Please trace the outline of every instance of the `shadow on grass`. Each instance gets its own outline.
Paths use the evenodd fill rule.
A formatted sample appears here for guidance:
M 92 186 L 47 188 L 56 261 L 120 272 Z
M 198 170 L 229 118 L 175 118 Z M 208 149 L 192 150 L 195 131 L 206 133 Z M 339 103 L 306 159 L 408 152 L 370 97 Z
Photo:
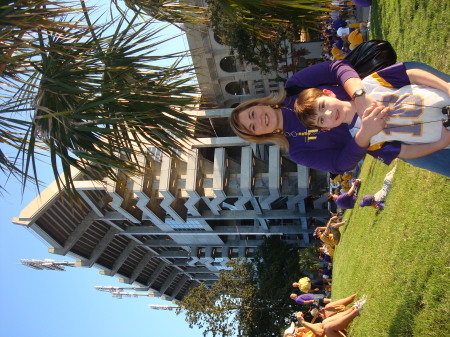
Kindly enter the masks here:
M 369 39 L 381 39 L 382 37 L 381 25 L 381 21 L 380 17 L 381 11 L 379 6 L 376 1 L 374 2 L 373 2 L 371 7 L 370 26 L 370 30 Z
M 398 303 L 396 312 L 389 328 L 389 336 L 440 336 L 439 333 L 433 334 L 434 327 L 443 327 L 448 326 L 448 317 L 446 314 L 448 304 L 445 298 L 445 294 L 446 284 L 441 271 L 433 266 L 429 266 L 420 277 L 416 278 L 405 284 L 404 294 L 402 294 L 402 301 Z M 440 312 L 435 309 L 438 307 L 445 309 Z
M 389 336 L 414 336 L 414 319 L 417 314 L 419 310 L 419 305 L 422 301 L 421 296 L 405 296 L 399 305 L 395 314 L 395 319 L 393 319 L 389 328 Z

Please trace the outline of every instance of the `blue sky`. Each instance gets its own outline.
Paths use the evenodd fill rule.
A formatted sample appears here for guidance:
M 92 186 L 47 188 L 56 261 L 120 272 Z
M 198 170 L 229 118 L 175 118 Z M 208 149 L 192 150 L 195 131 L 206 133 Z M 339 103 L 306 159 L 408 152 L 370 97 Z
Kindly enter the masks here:
M 25 227 L 12 224 L 11 219 L 18 216 L 20 212 L 36 195 L 36 191 L 29 189 L 25 192 L 22 200 L 20 184 L 10 180 L 6 186 L 8 191 L 0 200 L 1 209 L 0 242 L 0 288 L 2 293 L 0 303 L 0 337 L 26 337 L 35 336 L 58 337 L 88 337 L 93 336 L 100 337 L 147 336 L 156 337 L 163 336 L 169 331 L 172 336 L 195 337 L 203 335 L 199 329 L 190 329 L 184 319 L 184 315 L 176 315 L 174 311 L 165 311 L 150 309 L 147 304 L 172 304 L 170 302 L 148 297 L 115 299 L 108 293 L 95 290 L 94 286 L 123 286 L 116 277 L 101 276 L 96 268 L 66 268 L 65 272 L 45 270 L 35 270 L 20 264 L 20 259 L 52 259 L 56 261 L 73 260 L 69 257 L 54 255 L 47 252 L 47 245 L 33 232 Z M 47 182 L 53 181 L 48 168 L 44 166 L 39 170 L 45 174 L 39 176 Z
M 31 269 L 20 264 L 20 259 L 52 259 L 56 261 L 68 260 L 73 261 L 70 257 L 48 254 L 46 245 L 36 234 L 24 227 L 12 224 L 12 218 L 18 216 L 20 212 L 38 194 L 33 188 L 29 188 L 22 197 L 20 183 L 10 180 L 6 186 L 7 191 L 0 199 L 0 274 L 0 288 L 2 293 L 0 303 L 0 337 L 27 337 L 34 336 L 57 337 L 88 337 L 92 336 L 101 337 L 130 336 L 137 337 L 146 336 L 157 337 L 167 335 L 189 337 L 203 336 L 199 329 L 190 329 L 183 315 L 176 315 L 174 311 L 165 311 L 150 309 L 147 304 L 172 304 L 157 298 L 146 297 L 115 299 L 108 293 L 95 290 L 94 286 L 123 286 L 117 278 L 99 275 L 97 268 L 68 268 L 63 272 Z M 174 45 L 178 49 L 187 47 L 186 39 L 172 41 L 167 46 L 167 50 L 160 50 L 159 55 L 166 51 L 174 52 Z M 45 186 L 53 180 L 49 166 L 44 166 L 38 170 Z M 168 34 L 176 34 L 180 31 L 173 28 Z

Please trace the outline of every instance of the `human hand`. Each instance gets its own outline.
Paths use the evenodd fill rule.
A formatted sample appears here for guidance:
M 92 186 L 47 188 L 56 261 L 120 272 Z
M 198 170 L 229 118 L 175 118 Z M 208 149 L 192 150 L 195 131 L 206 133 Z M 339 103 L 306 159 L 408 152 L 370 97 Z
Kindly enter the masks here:
M 302 312 L 298 312 L 296 313 L 296 317 L 299 321 L 303 321 L 304 319 L 304 314 Z
M 370 140 L 373 136 L 382 131 L 385 126 L 388 119 L 388 116 L 387 116 L 389 109 L 382 106 L 373 105 L 366 109 L 361 117 L 361 128 L 358 132 L 355 138 L 356 143 L 361 147 L 366 147 L 370 144 Z
M 441 137 L 438 143 L 440 143 L 441 148 L 444 148 L 450 145 L 450 130 L 443 126 L 442 125 Z
M 354 100 L 358 112 L 363 112 L 370 108 L 374 106 L 377 107 L 382 107 L 383 105 L 379 102 L 378 102 L 371 96 L 366 94 L 366 95 L 356 97 Z
M 388 113 L 390 108 L 377 104 L 373 104 L 366 109 L 361 117 L 362 128 L 365 127 L 371 131 L 372 136 L 380 132 L 386 125 L 386 123 L 389 119 Z

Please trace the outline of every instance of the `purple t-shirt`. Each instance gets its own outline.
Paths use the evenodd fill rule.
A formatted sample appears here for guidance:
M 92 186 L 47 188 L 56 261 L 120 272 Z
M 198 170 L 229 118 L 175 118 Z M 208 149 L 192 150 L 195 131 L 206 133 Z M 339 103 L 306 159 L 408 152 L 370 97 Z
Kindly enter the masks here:
M 312 132 L 304 127 L 297 118 L 293 108 L 297 96 L 290 96 L 282 103 L 283 127 L 289 143 L 289 156 L 295 163 L 316 169 L 336 173 L 341 173 L 355 168 L 366 152 L 378 159 L 388 164 L 399 155 L 401 143 L 397 142 L 386 143 L 381 149 L 367 152 L 367 149 L 358 146 L 349 132 L 347 124 L 343 124 L 336 128 L 326 131 Z M 349 79 L 359 77 L 347 60 L 339 60 L 323 62 L 304 69 L 295 74 L 288 79 L 285 86 L 313 87 L 321 89 L 328 89 L 334 92 L 337 98 L 343 100 L 351 100 L 342 85 Z M 389 82 L 396 87 L 400 87 L 410 83 L 409 82 L 403 63 L 398 63 L 388 68 L 396 69 L 395 76 Z
M 295 300 L 296 303 L 300 304 L 304 304 L 304 301 L 308 301 L 316 299 L 314 298 L 316 297 L 312 294 L 308 293 L 307 294 L 303 294 L 298 296 L 297 297 Z
M 353 209 L 356 201 L 357 199 L 357 197 L 355 193 L 351 196 L 350 197 L 348 193 L 346 193 L 339 195 L 339 196 L 335 202 L 338 207 L 342 209 Z

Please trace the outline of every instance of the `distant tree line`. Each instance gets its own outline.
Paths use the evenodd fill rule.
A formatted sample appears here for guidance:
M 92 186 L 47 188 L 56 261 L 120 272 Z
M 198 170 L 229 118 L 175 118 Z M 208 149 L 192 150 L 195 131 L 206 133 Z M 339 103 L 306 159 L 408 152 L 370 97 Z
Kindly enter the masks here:
M 259 337 L 278 336 L 281 330 L 285 328 L 294 312 L 303 308 L 291 300 L 288 295 L 293 291 L 292 284 L 301 276 L 308 272 L 299 268 L 300 261 L 311 259 L 308 265 L 314 264 L 315 258 L 311 249 L 305 251 L 287 243 L 274 236 L 269 238 L 258 248 L 252 261 L 244 259 L 233 259 L 228 262 L 228 266 L 233 268 L 229 271 L 220 271 L 219 280 L 209 287 L 203 284 L 191 289 L 181 302 L 177 313 L 184 313 L 190 326 L 196 326 L 203 330 L 205 337 L 209 332 L 213 336 L 238 336 Z M 299 252 L 302 252 L 302 259 L 299 259 Z

